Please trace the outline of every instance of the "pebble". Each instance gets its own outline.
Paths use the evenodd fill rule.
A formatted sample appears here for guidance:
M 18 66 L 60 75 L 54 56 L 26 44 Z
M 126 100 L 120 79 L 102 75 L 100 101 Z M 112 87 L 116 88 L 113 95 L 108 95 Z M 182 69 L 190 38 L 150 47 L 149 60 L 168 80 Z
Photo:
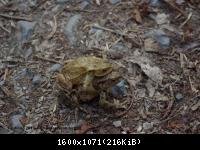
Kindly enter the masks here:
M 30 49 L 26 50 L 24 56 L 25 60 L 26 60 L 31 56 L 33 52 L 32 48 L 28 48 Z
M 11 126 L 13 129 L 22 129 L 23 127 L 23 126 L 20 121 L 20 119 L 24 116 L 19 114 L 17 115 L 13 115 L 10 120 Z
M 84 9 L 88 6 L 89 6 L 90 3 L 86 0 L 82 1 L 80 4 L 80 8 L 83 9 Z
M 5 128 L 0 127 L 0 134 L 9 134 L 11 132 L 7 129 L 3 129 Z
M 62 66 L 61 64 L 56 64 L 52 65 L 49 69 L 48 72 L 55 72 L 60 71 L 60 70 Z
M 125 80 L 122 80 L 114 86 L 112 88 L 112 95 L 115 97 L 122 96 L 126 96 L 127 92 L 126 91 L 125 84 Z
M 35 85 L 40 85 L 43 81 L 43 79 L 41 75 L 35 75 L 32 80 L 32 83 Z
M 143 123 L 143 128 L 144 130 L 148 130 L 152 128 L 153 128 L 153 123 L 152 123 L 147 122 Z
M 116 4 L 122 1 L 120 0 L 110 0 L 108 1 L 112 4 Z
M 176 0 L 176 4 L 182 5 L 185 1 L 186 0 Z
M 71 128 L 77 128 L 81 126 L 83 124 L 84 120 L 80 120 L 77 122 L 73 121 L 69 123 L 65 123 L 67 124 L 66 127 Z
M 77 41 L 76 33 L 79 21 L 80 21 L 81 17 L 81 15 L 79 14 L 72 16 L 68 21 L 64 28 L 64 33 L 67 38 L 68 38 L 69 42 L 69 43 L 71 46 L 75 46 Z
M 56 1 L 58 4 L 62 4 L 68 2 L 70 0 L 57 0 Z
M 146 33 L 145 36 L 148 37 L 153 38 L 161 47 L 165 49 L 165 48 L 169 48 L 170 44 L 170 39 L 166 34 L 165 32 L 159 29 L 157 30 L 152 30 Z
M 113 124 L 115 127 L 121 127 L 122 123 L 119 119 L 118 121 L 114 121 Z
M 150 0 L 150 6 L 157 7 L 159 7 L 161 5 L 161 1 L 159 0 Z
M 31 7 L 35 7 L 37 5 L 37 1 L 39 0 L 30 0 L 28 1 L 30 6 Z
M 18 37 L 18 41 L 20 42 L 24 42 L 32 35 L 34 28 L 36 24 L 36 22 L 21 21 L 18 21 L 17 23 L 17 27 L 19 31 Z
M 176 93 L 175 97 L 177 101 L 179 101 L 183 100 L 183 95 L 180 93 Z
M 19 72 L 20 73 L 15 76 L 15 80 L 19 80 L 25 77 L 29 77 L 27 78 L 32 79 L 34 75 L 32 71 L 28 68 L 24 68 Z
M 120 132 L 123 134 L 127 134 L 127 132 L 125 131 Z

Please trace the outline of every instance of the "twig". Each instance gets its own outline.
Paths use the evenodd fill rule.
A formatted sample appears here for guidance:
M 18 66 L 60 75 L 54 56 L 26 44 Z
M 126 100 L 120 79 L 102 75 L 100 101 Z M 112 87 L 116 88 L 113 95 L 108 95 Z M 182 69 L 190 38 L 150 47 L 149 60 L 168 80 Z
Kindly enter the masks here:
M 11 11 L 15 12 L 19 10 L 16 9 L 7 7 L 0 7 L 0 10 L 4 11 L 3 12 L 7 11 Z
M 1 23 L 0 26 L 2 29 L 10 34 L 12 32 L 10 31 L 4 27 L 3 26 Z
M 182 10 L 176 6 L 171 2 L 167 1 L 169 0 L 165 0 L 163 1 L 174 9 L 181 13 L 183 16 L 187 17 L 188 15 Z
M 1 63 L 16 63 L 14 64 L 18 63 L 22 63 L 22 61 L 20 60 L 2 60 Z
M 180 28 L 181 28 L 191 19 L 192 15 L 192 13 L 190 13 L 187 18 L 179 27 Z
M 173 106 L 175 100 L 174 99 L 174 94 L 172 86 L 171 85 L 169 86 L 170 92 L 172 99 L 169 103 L 167 109 L 167 110 L 163 116 L 162 118 L 166 118 L 170 113 Z
M 61 62 L 51 59 L 38 56 L 34 56 L 34 58 L 46 61 L 53 63 L 63 64 Z
M 0 86 L 1 91 L 8 97 L 12 97 L 10 96 L 12 95 L 10 91 L 5 87 Z
M 160 121 L 161 122 L 155 123 L 158 125 L 165 123 L 170 120 L 173 119 L 179 115 L 180 115 L 180 113 L 182 109 L 181 107 L 180 109 L 175 112 L 176 114 L 172 116 Z
M 4 124 L 0 122 L 0 126 L 3 127 L 3 128 L 8 130 L 8 128 L 7 128 L 5 124 L 4 126 Z
M 193 81 L 192 83 L 191 79 L 189 75 L 189 81 L 191 89 L 193 92 L 197 93 L 198 91 L 193 85 Z
M 91 13 L 99 13 L 97 12 L 101 13 L 103 11 L 99 10 L 86 10 L 76 9 L 72 9 L 66 8 L 63 10 L 67 11 L 71 11 L 69 12 L 74 11 L 80 12 Z
M 55 33 L 57 29 L 57 23 L 55 15 L 53 18 L 54 18 L 54 24 L 51 32 L 47 37 L 47 39 L 51 39 Z
M 126 37 L 132 39 L 134 43 L 135 45 L 141 47 L 141 46 L 137 41 L 133 40 L 133 38 L 132 38 L 126 34 L 124 33 L 119 32 L 105 27 L 103 27 L 99 25 L 95 24 L 96 25 L 90 25 L 95 28 L 96 28 L 107 31 L 113 33 L 117 34 L 118 35 Z
M 3 0 L 0 1 L 3 5 L 6 5 L 6 2 Z
M 0 16 L 5 18 L 17 20 L 20 20 L 31 21 L 29 22 L 34 21 L 30 18 L 29 18 L 18 16 L 12 16 L 0 13 Z
M 6 68 L 5 71 L 3 79 L 5 82 L 8 72 L 8 68 Z

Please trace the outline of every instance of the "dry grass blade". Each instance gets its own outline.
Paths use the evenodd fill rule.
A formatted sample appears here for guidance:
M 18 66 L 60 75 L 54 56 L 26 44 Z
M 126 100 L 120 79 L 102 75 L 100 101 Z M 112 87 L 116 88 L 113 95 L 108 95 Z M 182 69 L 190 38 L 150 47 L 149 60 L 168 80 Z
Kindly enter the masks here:
M 31 21 L 29 22 L 34 21 L 30 18 L 18 16 L 13 16 L 5 14 L 0 13 L 0 16 L 8 19 L 18 20 Z
M 55 33 L 57 29 L 57 23 L 55 15 L 53 18 L 54 18 L 54 24 L 52 30 L 52 31 L 47 37 L 47 39 L 51 39 Z

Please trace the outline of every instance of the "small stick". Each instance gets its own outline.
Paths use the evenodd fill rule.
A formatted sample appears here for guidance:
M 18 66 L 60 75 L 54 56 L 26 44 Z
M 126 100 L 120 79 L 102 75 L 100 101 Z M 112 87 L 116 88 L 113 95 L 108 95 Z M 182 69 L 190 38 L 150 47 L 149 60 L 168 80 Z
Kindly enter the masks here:
M 123 36 L 127 37 L 128 38 L 133 39 L 130 37 L 126 34 L 119 32 L 116 31 L 105 27 L 100 26 L 96 24 L 94 25 L 92 25 L 92 27 L 100 29 L 113 33 Z M 137 42 L 133 40 L 134 44 L 135 44 L 140 47 L 141 45 Z
M 167 109 L 167 111 L 165 113 L 162 118 L 166 118 L 169 114 L 170 116 L 170 112 L 171 112 L 175 99 L 174 101 L 174 94 L 172 86 L 171 85 L 169 86 L 170 92 L 172 99 L 169 103 Z
M 0 27 L 5 31 L 10 34 L 12 32 L 10 31 L 4 27 L 2 26 L 4 25 L 0 24 Z
M 63 64 L 61 62 L 47 58 L 42 57 L 38 56 L 34 56 L 35 58 L 46 61 L 53 63 Z
M 187 18 L 179 27 L 180 28 L 181 28 L 191 19 L 192 15 L 192 13 L 190 13 Z
M 17 20 L 20 20 L 31 21 L 29 22 L 34 21 L 30 18 L 29 18 L 18 16 L 12 16 L 0 13 L 0 16 L 5 18 Z
M 14 64 L 18 63 L 22 63 L 22 61 L 20 60 L 16 60 L 12 59 L 14 60 L 2 60 L 1 63 L 16 63 Z
M 187 17 L 188 15 L 182 10 L 167 0 L 164 0 L 164 2 L 168 4 L 170 6 L 179 12 L 184 16 Z
M 51 39 L 55 33 L 57 29 L 57 23 L 55 15 L 53 18 L 54 18 L 54 24 L 51 32 L 47 37 L 47 39 Z
M 8 68 L 6 68 L 5 71 L 3 79 L 5 82 L 8 72 Z
M 86 10 L 76 9 L 72 9 L 66 8 L 63 10 L 71 12 L 74 11 L 78 12 L 91 13 L 101 13 L 103 11 L 99 10 Z

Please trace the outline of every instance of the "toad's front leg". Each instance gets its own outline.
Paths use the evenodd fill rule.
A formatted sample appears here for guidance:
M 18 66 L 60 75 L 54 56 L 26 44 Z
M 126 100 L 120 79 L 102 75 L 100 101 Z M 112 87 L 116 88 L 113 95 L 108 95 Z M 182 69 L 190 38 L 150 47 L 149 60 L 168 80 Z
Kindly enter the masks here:
M 108 101 L 106 98 L 106 92 L 101 92 L 100 95 L 99 105 L 104 108 L 107 109 L 113 109 L 111 110 L 120 109 L 125 109 L 125 106 L 123 104 L 119 103 L 117 103 L 113 102 L 113 103 Z

